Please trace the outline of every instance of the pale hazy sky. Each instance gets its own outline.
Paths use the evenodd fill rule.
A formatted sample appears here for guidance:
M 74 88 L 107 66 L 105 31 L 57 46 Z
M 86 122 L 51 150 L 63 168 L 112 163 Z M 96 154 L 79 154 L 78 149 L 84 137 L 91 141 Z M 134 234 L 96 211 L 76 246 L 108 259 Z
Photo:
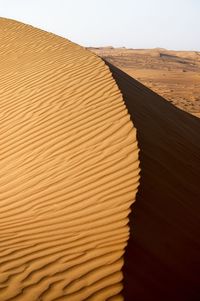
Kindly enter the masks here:
M 14 19 L 28 23 L 38 27 L 65 37 L 75 42 L 84 46 L 106 46 L 111 45 L 117 47 L 123 46 L 133 48 L 151 48 L 160 47 L 169 49 L 192 50 L 200 50 L 200 0 L 0 0 L 0 16 Z

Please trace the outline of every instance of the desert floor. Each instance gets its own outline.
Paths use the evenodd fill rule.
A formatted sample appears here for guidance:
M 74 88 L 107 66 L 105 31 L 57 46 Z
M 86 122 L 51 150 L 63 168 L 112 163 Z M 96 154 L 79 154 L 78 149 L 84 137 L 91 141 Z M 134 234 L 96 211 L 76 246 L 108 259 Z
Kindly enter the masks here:
M 155 49 L 147 49 L 147 50 L 119 48 L 106 47 L 104 48 L 88 48 L 122 70 L 174 104 L 176 106 L 199 117 L 200 117 L 200 52 L 182 51 L 171 51 L 157 48 Z

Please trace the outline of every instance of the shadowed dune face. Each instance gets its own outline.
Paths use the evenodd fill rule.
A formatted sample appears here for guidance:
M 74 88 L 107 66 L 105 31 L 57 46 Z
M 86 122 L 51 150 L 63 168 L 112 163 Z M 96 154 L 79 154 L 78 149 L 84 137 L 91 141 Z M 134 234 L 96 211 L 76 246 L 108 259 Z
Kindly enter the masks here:
M 200 281 L 199 277 L 200 265 L 200 192 L 199 178 L 200 172 L 200 120 L 195 117 L 176 108 L 159 96 L 115 67 L 107 63 L 122 93 L 127 107 L 137 129 L 137 134 L 140 151 L 141 176 L 139 189 L 136 203 L 130 217 L 131 235 L 125 255 L 124 278 L 124 290 L 125 300 L 135 300 L 139 301 L 148 300 L 157 300 L 196 301 L 200 300 Z
M 136 194 L 138 183 L 139 166 L 136 134 L 119 90 L 113 79 L 109 69 L 102 60 L 83 48 L 57 36 L 11 20 L 0 19 L 0 56 L 1 64 L 0 89 L 1 93 L 0 108 L 0 246 L 0 300 L 30 301 L 35 300 L 123 300 L 120 295 L 122 275 L 123 255 L 129 234 L 128 215 Z

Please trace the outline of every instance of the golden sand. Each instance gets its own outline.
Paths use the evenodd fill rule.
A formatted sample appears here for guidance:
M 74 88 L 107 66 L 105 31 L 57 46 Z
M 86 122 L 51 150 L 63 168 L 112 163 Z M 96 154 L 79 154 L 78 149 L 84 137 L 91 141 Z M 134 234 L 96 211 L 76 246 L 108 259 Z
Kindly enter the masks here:
M 136 131 L 131 121 L 120 92 L 108 68 L 102 60 L 87 50 L 65 39 L 21 23 L 5 19 L 0 19 L 0 58 L 1 62 L 0 79 L 0 202 L 0 300 L 32 301 L 67 300 L 71 301 L 86 300 L 121 300 L 123 254 L 129 236 L 128 215 L 136 194 L 139 176 L 138 148 L 136 138 Z

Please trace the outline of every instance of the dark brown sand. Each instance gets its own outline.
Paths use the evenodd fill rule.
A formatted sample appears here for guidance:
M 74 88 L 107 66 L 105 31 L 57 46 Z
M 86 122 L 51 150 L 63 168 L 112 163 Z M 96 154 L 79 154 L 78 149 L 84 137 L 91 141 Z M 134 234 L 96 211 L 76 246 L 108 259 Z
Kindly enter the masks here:
M 126 250 L 124 271 L 124 292 L 125 300 L 143 301 L 158 300 L 195 301 L 200 300 L 200 280 L 199 276 L 200 266 L 200 137 L 200 119 L 178 109 L 156 94 L 114 66 L 108 64 L 117 83 L 123 94 L 126 105 L 137 129 L 137 133 L 140 150 L 141 174 L 141 182 L 134 207 L 130 216 L 131 236 Z

